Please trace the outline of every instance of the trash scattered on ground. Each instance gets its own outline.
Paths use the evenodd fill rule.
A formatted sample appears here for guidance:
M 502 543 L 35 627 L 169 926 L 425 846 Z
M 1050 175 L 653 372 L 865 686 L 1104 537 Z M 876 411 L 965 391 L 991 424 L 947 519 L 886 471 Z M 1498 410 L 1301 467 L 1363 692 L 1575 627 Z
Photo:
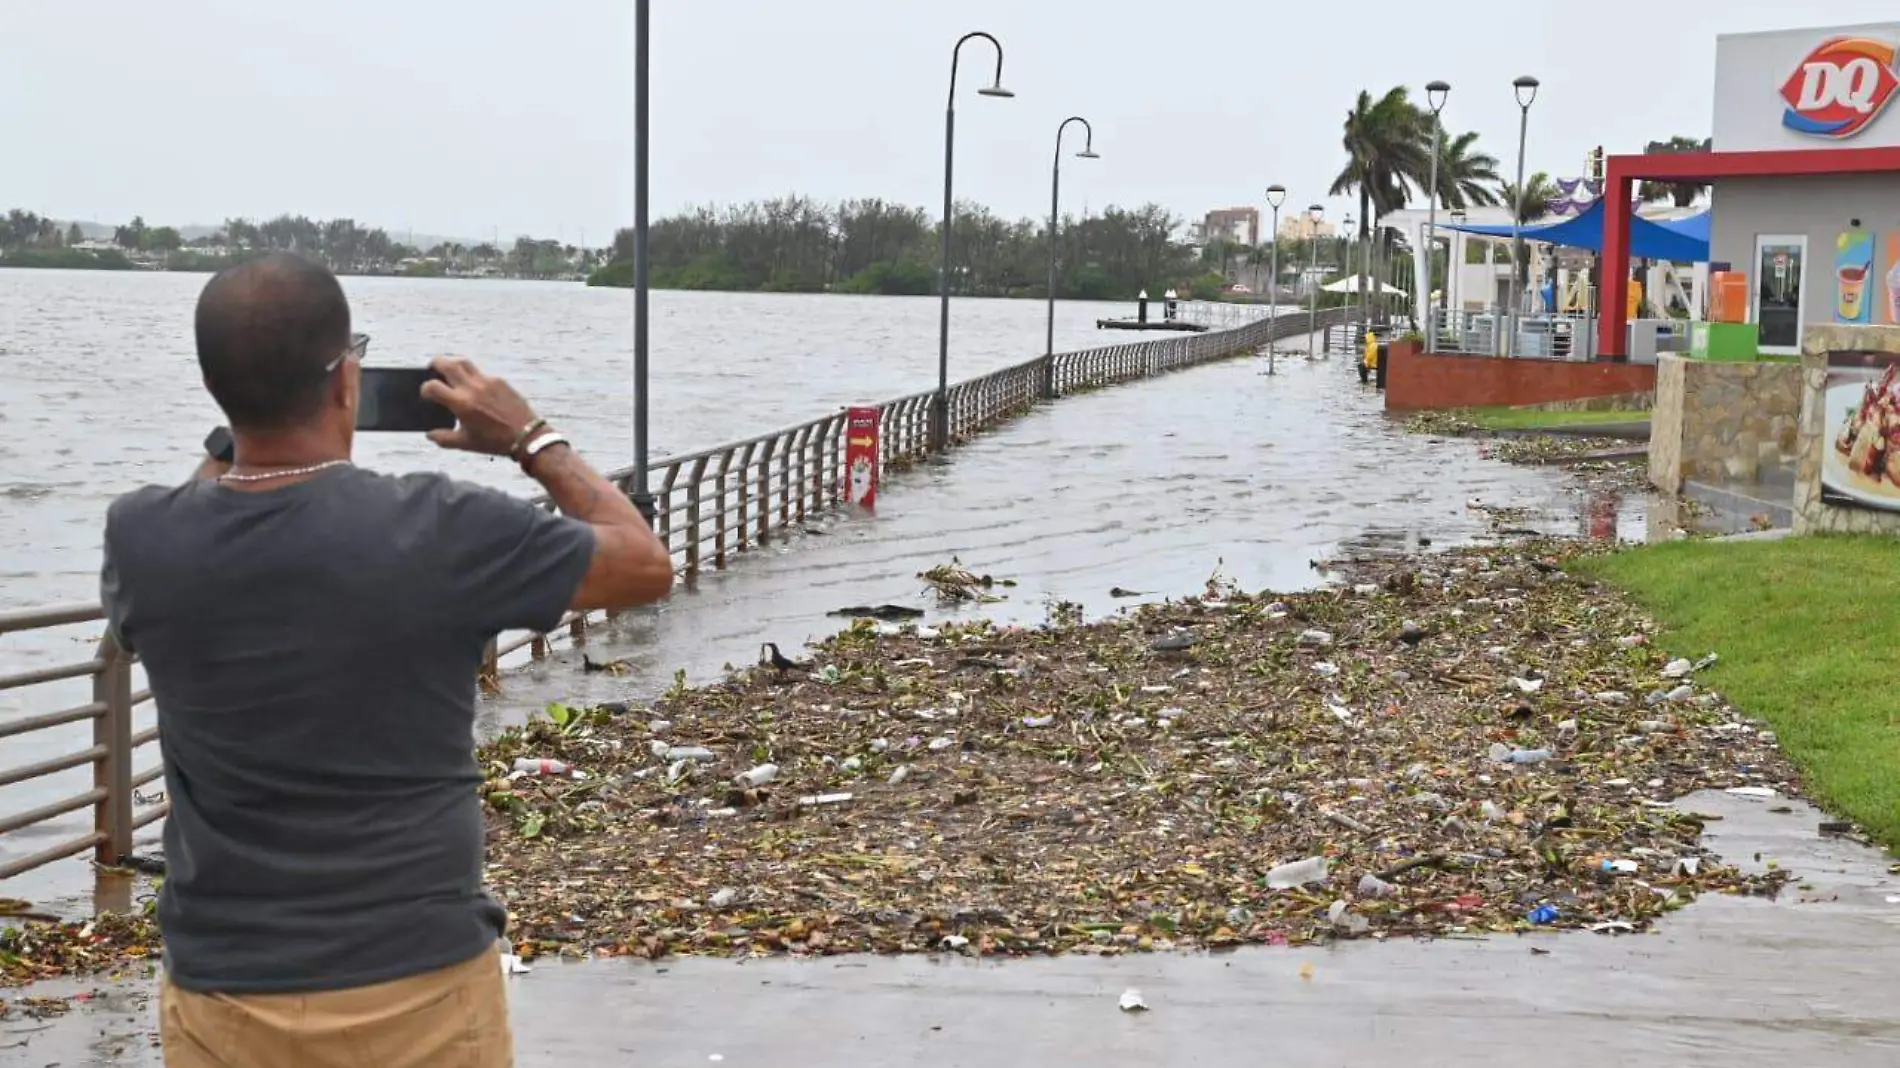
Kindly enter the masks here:
M 1140 991 L 1135 988 L 1129 988 L 1122 993 L 1119 999 L 1119 1007 L 1122 1012 L 1146 1012 L 1149 1008 Z
M 815 648 L 811 672 L 746 669 L 704 688 L 677 687 L 637 716 L 583 709 L 507 732 L 479 749 L 490 828 L 488 882 L 507 907 L 519 956 L 812 955 L 849 952 L 1098 953 L 1578 928 L 1640 930 L 1704 892 L 1774 893 L 1788 873 L 1744 874 L 1699 847 L 1704 820 L 1667 803 L 1696 789 L 1793 789 L 1794 772 L 1774 747 L 1715 695 L 1669 706 L 1670 732 L 1637 729 L 1660 715 L 1640 701 L 1600 697 L 1651 692 L 1667 660 L 1645 644 L 1625 648 L 1618 638 L 1654 629 L 1630 604 L 1561 570 L 1574 545 L 1523 542 L 1430 555 L 1340 561 L 1345 586 L 1287 595 L 1250 595 L 1219 583 L 1183 600 L 1144 605 L 1098 623 L 1019 627 L 964 620 L 930 630 L 860 621 Z M 37 924 L 0 936 L 15 978 L 97 969 L 151 952 L 151 924 L 134 920 L 107 940 Z M 587 777 L 510 776 L 516 758 L 561 761 Z M 1493 748 L 1547 754 L 1537 763 L 1497 763 Z M 1637 860 L 1640 873 L 1606 878 L 1604 860 Z M 1526 918 L 1545 903 L 1561 908 L 1549 925 Z M 1192 635 L 1186 649 L 1155 649 L 1169 635 Z M 1301 643 L 1309 630 L 1332 636 L 1326 646 Z M 770 764 L 771 781 L 740 780 Z M 1511 680 L 1543 680 L 1530 694 Z
M 1416 413 L 1405 422 L 1407 432 L 1431 436 L 1476 438 L 1479 454 L 1517 465 L 1561 464 L 1571 471 L 1588 476 L 1598 487 L 1637 490 L 1648 490 L 1647 456 L 1630 454 L 1643 448 L 1643 442 L 1626 439 L 1591 437 L 1559 433 L 1514 432 L 1504 435 L 1475 425 L 1458 412 L 1441 410 Z
M 828 612 L 828 616 L 857 619 L 861 618 L 883 621 L 903 621 L 921 619 L 925 614 L 924 610 L 895 604 L 884 604 L 875 606 L 851 606 L 838 609 Z
M 616 659 L 603 662 L 597 662 L 591 659 L 587 654 L 583 653 L 583 673 L 603 673 L 615 676 L 625 675 L 631 672 L 631 666 L 624 659 Z
M 919 574 L 919 578 L 936 594 L 941 602 L 951 604 L 964 602 L 987 603 L 1002 599 L 988 591 L 998 587 L 1013 587 L 1017 583 L 1008 579 L 999 580 L 990 575 L 972 573 L 954 558 L 949 564 L 939 565 Z
M 1849 821 L 1836 821 L 1830 820 L 1820 822 L 1818 826 L 1818 833 L 1822 835 L 1835 836 L 1852 834 L 1855 826 Z
M 1777 798 L 1781 796 L 1777 791 L 1771 788 L 1755 786 L 1728 787 L 1727 793 L 1736 796 L 1767 799 Z
M 1531 924 L 1542 926 L 1553 924 L 1560 918 L 1562 912 L 1555 906 L 1546 904 L 1537 907 L 1527 914 L 1527 919 Z
M 500 955 L 502 975 L 509 976 L 531 973 L 532 968 L 522 961 L 520 957 L 513 953 L 504 953 Z

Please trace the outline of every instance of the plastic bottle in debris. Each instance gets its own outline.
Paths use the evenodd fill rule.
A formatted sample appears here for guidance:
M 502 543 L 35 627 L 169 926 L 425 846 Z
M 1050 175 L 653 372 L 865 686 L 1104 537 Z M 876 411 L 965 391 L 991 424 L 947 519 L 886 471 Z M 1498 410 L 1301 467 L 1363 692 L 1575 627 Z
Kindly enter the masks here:
M 1310 857 L 1303 860 L 1281 864 L 1269 870 L 1266 878 L 1270 889 L 1289 889 L 1326 880 L 1330 869 L 1330 862 L 1324 857 Z
M 744 789 L 756 789 L 774 781 L 777 777 L 779 770 L 777 764 L 766 763 L 734 776 L 735 785 Z
M 571 766 L 559 760 L 543 758 L 516 758 L 513 763 L 513 771 L 530 775 L 565 775 L 571 771 Z

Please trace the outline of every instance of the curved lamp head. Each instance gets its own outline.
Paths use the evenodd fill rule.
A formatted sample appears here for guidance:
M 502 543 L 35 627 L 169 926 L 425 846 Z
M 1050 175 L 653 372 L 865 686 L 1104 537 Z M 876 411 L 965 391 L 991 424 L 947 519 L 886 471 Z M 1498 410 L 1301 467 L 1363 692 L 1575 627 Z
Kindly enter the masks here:
M 1076 153 L 1077 158 L 1093 160 L 1100 158 L 1099 154 L 1094 152 L 1091 147 L 1085 145 L 1084 149 Z
M 1270 206 L 1276 211 L 1284 202 L 1286 195 L 1286 188 L 1279 184 L 1272 184 L 1266 190 L 1266 199 Z
M 1513 80 L 1513 85 L 1517 100 L 1521 108 L 1527 109 L 1535 99 L 1540 83 L 1534 76 L 1524 75 Z
M 1324 205 L 1314 204 L 1309 206 L 1308 210 L 1309 216 L 1313 222 L 1318 223 L 1323 219 L 1324 213 Z
M 977 91 L 979 95 L 998 98 L 1013 98 L 1015 95 L 1013 91 L 1004 87 L 1000 83 L 981 88 Z
M 1441 80 L 1435 80 L 1426 84 L 1427 101 L 1431 111 L 1436 114 L 1443 109 L 1450 88 L 1449 84 Z

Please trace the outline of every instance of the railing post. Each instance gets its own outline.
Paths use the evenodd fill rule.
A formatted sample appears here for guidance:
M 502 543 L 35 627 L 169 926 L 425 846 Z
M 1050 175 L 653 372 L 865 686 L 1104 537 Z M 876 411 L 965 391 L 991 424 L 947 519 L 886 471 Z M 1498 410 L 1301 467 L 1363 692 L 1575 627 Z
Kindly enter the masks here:
M 701 514 L 701 502 L 702 486 L 708 457 L 702 455 L 692 463 L 688 476 L 686 518 L 685 570 L 688 575 L 696 575 L 700 568 Z
M 727 495 L 728 491 L 728 475 L 733 456 L 729 448 L 721 453 L 720 463 L 716 476 L 715 562 L 715 568 L 723 569 L 727 566 L 726 545 L 729 524 Z M 741 531 L 744 526 L 744 519 L 741 513 L 740 522 Z
M 740 459 L 738 489 L 737 548 L 743 550 L 751 544 L 752 540 L 750 517 L 753 495 L 751 485 L 753 467 L 752 460 L 756 445 L 750 442 L 744 448 Z
M 788 528 L 792 522 L 791 483 L 791 456 L 789 452 L 780 452 L 778 466 L 779 527 Z M 782 436 L 774 442 L 783 441 L 788 447 L 793 443 Z
M 778 438 L 774 437 L 764 440 L 758 466 L 759 476 L 756 540 L 762 546 L 769 541 L 771 525 L 772 462 Z
M 500 684 L 498 639 L 492 636 L 484 646 L 478 683 L 485 692 L 493 693 L 499 690 Z
M 796 487 L 795 516 L 798 522 L 803 523 L 807 518 L 806 490 L 808 485 L 808 447 L 812 430 L 808 427 L 794 432 L 791 441 L 792 454 L 788 458 L 788 469 L 787 476 Z M 795 457 L 795 472 L 791 470 L 791 462 Z
M 105 705 L 105 713 L 94 721 L 94 746 L 104 746 L 107 754 L 94 764 L 94 786 L 106 790 L 106 798 L 95 806 L 95 830 L 102 836 L 95 849 L 95 858 L 102 864 L 113 865 L 132 852 L 134 808 L 132 782 L 133 774 L 131 680 L 131 659 L 108 634 L 99 644 L 99 657 L 105 665 L 94 678 L 93 702 Z

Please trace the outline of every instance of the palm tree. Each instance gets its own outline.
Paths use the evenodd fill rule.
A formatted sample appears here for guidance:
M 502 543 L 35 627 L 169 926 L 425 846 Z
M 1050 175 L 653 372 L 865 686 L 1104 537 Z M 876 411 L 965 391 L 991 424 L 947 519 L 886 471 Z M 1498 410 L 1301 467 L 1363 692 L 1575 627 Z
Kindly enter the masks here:
M 1501 200 L 1505 207 L 1512 209 L 1519 227 L 1523 227 L 1548 215 L 1550 210 L 1550 202 L 1562 195 L 1547 173 L 1535 172 L 1525 181 L 1523 190 L 1519 192 L 1514 183 L 1500 183 Z M 1522 239 L 1514 242 L 1513 261 L 1520 288 L 1528 284 L 1528 261 Z
M 1494 206 L 1500 202 L 1494 187 L 1500 184 L 1497 159 L 1487 153 L 1476 151 L 1475 144 L 1479 135 L 1474 130 L 1443 141 L 1437 168 L 1438 197 L 1446 209 L 1462 209 Z M 1429 141 L 1431 124 L 1429 113 L 1420 116 Z M 1423 188 L 1430 180 L 1428 174 L 1415 175 Z
M 1639 198 L 1642 203 L 1655 203 L 1670 199 L 1676 208 L 1689 208 L 1708 188 L 1708 183 L 1690 182 L 1666 182 L 1642 181 Z M 1710 145 L 1704 140 L 1677 135 L 1659 144 L 1652 144 L 1649 148 L 1650 152 L 1674 153 L 1708 151 Z
M 1347 154 L 1347 163 L 1329 188 L 1329 195 L 1358 194 L 1360 239 L 1367 240 L 1374 219 L 1406 205 L 1415 176 L 1425 172 L 1430 163 L 1430 125 L 1421 122 L 1421 111 L 1410 102 L 1408 89 L 1398 85 L 1376 99 L 1363 89 L 1344 121 L 1342 144 Z M 1360 305 L 1365 306 L 1365 282 L 1362 274 L 1358 283 Z

